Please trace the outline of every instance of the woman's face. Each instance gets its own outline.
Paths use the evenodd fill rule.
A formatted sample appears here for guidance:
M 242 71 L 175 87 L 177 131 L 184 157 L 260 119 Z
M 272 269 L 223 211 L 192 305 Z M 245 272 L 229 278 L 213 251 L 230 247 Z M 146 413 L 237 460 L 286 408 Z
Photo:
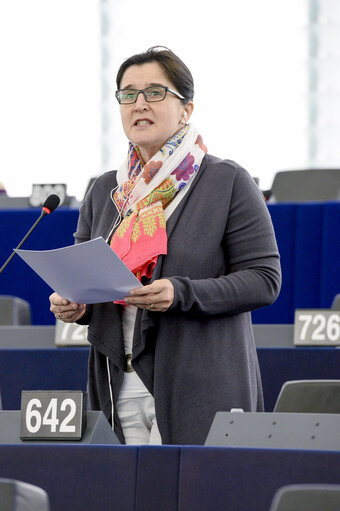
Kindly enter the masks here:
M 158 151 L 171 136 L 185 125 L 188 121 L 193 109 L 192 101 L 185 105 L 174 95 L 168 92 L 164 100 L 157 102 L 146 102 L 143 94 L 139 94 L 136 102 L 132 104 L 120 105 L 122 123 L 124 131 L 127 137 L 133 144 L 138 146 L 145 164 Z M 170 87 L 174 91 L 178 92 L 174 86 L 167 77 L 161 66 L 156 62 L 152 62 L 139 65 L 133 65 L 128 68 L 123 75 L 119 89 L 124 89 L 128 88 L 140 90 L 156 84 Z

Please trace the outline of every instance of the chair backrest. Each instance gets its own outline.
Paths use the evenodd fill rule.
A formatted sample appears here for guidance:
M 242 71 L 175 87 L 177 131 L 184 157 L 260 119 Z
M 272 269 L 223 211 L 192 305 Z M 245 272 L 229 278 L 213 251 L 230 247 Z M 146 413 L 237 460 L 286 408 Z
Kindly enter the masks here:
M 29 302 L 21 298 L 13 296 L 7 295 L 0 295 L 0 325 L 27 325 L 31 324 L 31 310 Z
M 331 413 L 333 414 L 340 413 L 340 380 L 302 380 L 298 381 L 286 381 L 282 387 L 274 408 L 273 412 L 298 413 Z
M 282 202 L 295 201 L 299 202 L 312 201 L 327 201 L 340 199 L 340 169 L 310 169 L 302 170 L 280 171 L 276 173 L 273 182 L 271 192 L 270 202 Z
M 314 484 L 303 484 L 299 485 L 288 485 L 281 488 L 275 493 L 270 509 L 270 511 L 339 511 L 340 507 L 340 485 Z
M 334 298 L 332 303 L 331 308 L 335 310 L 340 310 L 340 294 L 336 294 Z
M 50 509 L 48 496 L 45 490 L 37 486 L 12 479 L 4 479 L 0 478 L 0 511 L 49 511 Z

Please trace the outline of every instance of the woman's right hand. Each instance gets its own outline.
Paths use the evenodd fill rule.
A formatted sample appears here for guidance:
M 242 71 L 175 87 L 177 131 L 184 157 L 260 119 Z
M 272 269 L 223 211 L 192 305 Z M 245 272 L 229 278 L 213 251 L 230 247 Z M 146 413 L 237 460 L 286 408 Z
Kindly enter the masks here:
M 55 315 L 56 319 L 60 320 L 66 323 L 72 323 L 78 320 L 85 314 L 86 308 L 86 304 L 78 304 L 74 302 L 71 302 L 65 298 L 61 297 L 58 293 L 55 292 L 49 296 L 50 304 L 50 311 Z

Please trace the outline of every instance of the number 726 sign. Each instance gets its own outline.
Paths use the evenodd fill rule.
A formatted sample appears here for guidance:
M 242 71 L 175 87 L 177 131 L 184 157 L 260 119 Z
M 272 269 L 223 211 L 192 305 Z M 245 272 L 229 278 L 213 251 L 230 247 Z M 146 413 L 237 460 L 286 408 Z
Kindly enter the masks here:
M 329 309 L 312 309 L 308 310 L 300 309 L 295 311 L 294 332 L 294 345 L 304 345 L 325 346 L 340 345 L 340 311 Z

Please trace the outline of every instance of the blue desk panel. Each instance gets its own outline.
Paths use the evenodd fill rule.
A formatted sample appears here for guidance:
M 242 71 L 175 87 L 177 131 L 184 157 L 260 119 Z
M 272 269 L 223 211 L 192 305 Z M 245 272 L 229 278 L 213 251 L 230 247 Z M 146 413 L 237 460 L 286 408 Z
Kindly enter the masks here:
M 31 305 L 32 317 L 32 324 L 38 325 L 55 324 L 55 319 L 49 310 L 49 302 L 48 298 L 52 291 L 50 287 L 23 261 L 16 254 L 0 277 L 0 294 L 18 296 L 28 301 Z M 48 250 L 70 245 L 74 243 L 73 233 L 75 232 L 78 218 L 78 209 L 59 209 L 44 217 L 25 243 L 21 248 L 33 250 Z M 0 210 L 0 268 L 8 257 L 40 215 L 40 209 L 33 209 L 29 210 Z
M 340 292 L 340 202 L 328 203 L 284 204 L 269 205 L 269 210 L 272 218 L 281 257 L 282 273 L 282 287 L 280 295 L 276 302 L 272 305 L 254 312 L 253 317 L 254 323 L 294 323 L 294 312 L 296 308 L 330 308 L 334 296 Z
M 7 446 L 0 446 L 0 477 L 12 478 L 42 487 L 50 497 L 51 511 L 101 511 L 118 509 L 122 511 L 133 511 L 135 503 L 137 449 L 119 446 L 113 450 L 106 446 L 98 446 L 88 449 L 83 449 L 79 446 L 41 446 L 30 444 L 22 446 L 11 445 Z
M 181 450 L 181 455 L 178 511 L 194 510 L 199 511 L 269 511 L 271 501 L 276 490 L 283 485 L 298 483 L 334 483 L 339 484 L 340 470 L 340 453 L 302 451 L 229 448 L 200 448 L 186 447 Z
M 32 350 L 12 349 L 8 350 L 4 349 L 0 350 L 0 388 L 2 400 L 2 406 L 4 410 L 17 410 L 21 408 L 21 390 L 86 390 L 87 378 L 87 365 L 89 348 L 65 348 L 63 349 L 40 349 Z
M 144 447 L 122 446 L 42 446 L 32 445 L 20 445 L 0 446 L 0 477 L 13 478 L 42 487 L 50 495 L 51 511 L 224 511 L 268 511 L 275 491 L 281 486 L 294 483 L 340 483 L 340 452 L 276 450 L 267 449 L 150 446 Z
M 173 446 L 155 446 L 153 447 L 143 447 L 138 449 L 138 460 L 136 490 L 136 502 L 138 510 L 157 511 L 173 511 L 178 509 L 179 487 L 180 468 L 182 451 L 181 447 Z
M 274 304 L 253 313 L 254 323 L 294 323 L 294 308 L 310 308 L 329 307 L 335 295 L 340 292 L 340 238 L 339 234 L 340 216 L 340 202 L 293 204 L 274 204 L 268 206 L 274 225 L 281 259 L 283 278 L 282 290 L 278 299 Z M 13 294 L 29 301 L 32 309 L 32 324 L 53 324 L 55 320 L 49 309 L 48 297 L 51 292 L 50 288 L 19 258 L 15 257 L 0 277 L 0 294 Z M 78 209 L 58 209 L 51 216 L 45 217 L 22 248 L 41 250 L 61 247 L 73 244 L 73 233 L 76 229 Z M 39 215 L 39 210 L 0 210 L 0 267 Z
M 258 348 L 257 351 L 262 378 L 265 406 L 265 411 L 272 412 L 282 386 L 287 381 L 305 379 L 340 379 L 340 350 L 336 348 Z
M 21 390 L 86 390 L 87 372 L 88 348 L 57 348 L 59 349 L 13 350 L 0 349 L 0 385 L 2 400 L 3 410 L 20 410 Z M 340 350 L 335 348 L 258 348 L 257 350 L 262 377 L 266 412 L 272 411 L 281 388 L 285 381 L 301 379 L 340 379 Z

